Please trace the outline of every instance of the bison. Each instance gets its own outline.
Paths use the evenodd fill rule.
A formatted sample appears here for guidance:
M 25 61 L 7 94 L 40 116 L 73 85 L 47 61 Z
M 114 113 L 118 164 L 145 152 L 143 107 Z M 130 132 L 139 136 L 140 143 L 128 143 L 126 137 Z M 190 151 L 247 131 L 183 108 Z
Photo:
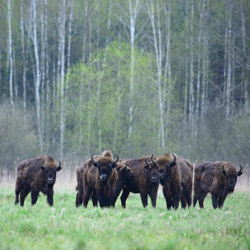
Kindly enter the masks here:
M 215 210 L 218 206 L 221 209 L 228 194 L 233 193 L 237 181 L 237 177 L 242 174 L 242 167 L 240 164 L 240 170 L 237 171 L 236 167 L 232 163 L 220 161 L 216 162 L 205 162 L 198 164 L 195 168 L 194 191 L 194 197 L 193 204 L 194 208 L 198 199 L 200 208 L 204 207 L 203 203 L 205 198 L 208 193 L 211 193 L 212 199 L 212 203 Z
M 181 196 L 182 191 L 181 178 L 181 172 L 180 159 L 174 154 L 170 153 L 166 153 L 161 156 L 156 158 L 156 160 L 153 159 L 154 164 L 158 166 L 158 167 L 160 182 L 163 187 L 163 193 L 166 200 L 166 204 L 168 209 L 171 209 L 172 206 L 174 209 L 178 209 L 179 203 Z
M 122 207 L 126 208 L 126 200 L 128 197 L 130 192 L 135 193 L 140 193 L 141 198 L 143 206 L 143 207 L 147 207 L 148 203 L 148 195 L 150 196 L 152 205 L 154 207 L 156 207 L 156 201 L 159 183 L 158 170 L 157 166 L 152 163 L 153 154 L 150 162 L 149 158 L 151 157 L 143 157 L 139 159 L 130 159 L 122 160 L 123 163 L 131 168 L 135 176 L 133 180 L 129 183 L 123 187 L 123 191 L 121 197 L 121 201 Z
M 47 201 L 51 207 L 53 204 L 53 187 L 55 183 L 56 179 L 56 172 L 61 170 L 61 163 L 56 161 L 50 156 L 42 156 L 32 159 L 26 160 L 20 163 L 17 170 L 17 176 L 15 190 L 16 199 L 15 200 L 15 204 L 19 204 L 19 193 L 20 195 L 20 205 L 23 206 L 26 197 L 31 191 L 31 204 L 34 205 L 37 201 L 39 193 L 40 192 L 47 195 Z
M 116 201 L 122 189 L 129 185 L 134 180 L 135 176 L 131 168 L 127 166 L 122 162 L 121 161 L 117 163 L 117 168 L 116 168 L 118 176 L 118 179 L 116 185 L 115 190 L 112 197 L 112 206 L 115 206 Z
M 83 167 L 83 180 L 82 178 L 83 186 L 83 204 L 86 208 L 90 197 L 92 196 L 92 201 L 96 207 L 98 201 L 101 207 L 107 207 L 111 206 L 111 201 L 114 191 L 118 177 L 115 169 L 119 160 L 117 153 L 114 161 L 111 151 L 104 151 L 101 156 L 95 159 L 92 153 L 91 159 L 86 161 Z

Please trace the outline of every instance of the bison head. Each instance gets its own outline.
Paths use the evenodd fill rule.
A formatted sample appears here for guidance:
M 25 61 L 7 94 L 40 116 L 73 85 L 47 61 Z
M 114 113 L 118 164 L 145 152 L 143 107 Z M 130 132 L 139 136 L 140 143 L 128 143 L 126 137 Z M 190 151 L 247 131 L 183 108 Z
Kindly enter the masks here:
M 100 181 L 105 182 L 108 180 L 112 172 L 112 169 L 116 167 L 118 165 L 116 164 L 119 160 L 119 158 L 117 154 L 115 152 L 116 159 L 114 160 L 110 157 L 102 157 L 97 160 L 94 159 L 92 153 L 91 160 L 92 162 L 95 167 L 98 168 L 99 176 Z
M 52 163 L 48 163 L 46 160 L 45 163 L 40 167 L 45 174 L 45 178 L 48 185 L 54 185 L 54 184 L 56 180 L 56 172 L 61 170 L 62 168 L 61 169 L 61 164 L 60 160 L 59 162 L 56 166 L 54 160 Z
M 237 171 L 232 165 L 233 164 L 224 164 L 223 167 L 222 173 L 226 176 L 227 188 L 230 193 L 232 193 L 233 192 L 237 181 L 237 177 L 241 175 L 243 173 L 242 171 L 242 167 L 240 164 L 240 170 Z
M 146 172 L 146 176 L 148 180 L 149 180 L 153 183 L 157 183 L 159 178 L 158 175 L 158 168 L 154 161 L 153 157 L 155 156 L 153 154 L 151 157 L 151 161 L 149 161 L 149 157 L 148 156 L 145 160 L 145 164 L 144 168 Z
M 162 185 L 163 185 L 168 182 L 171 177 L 171 171 L 172 167 L 176 166 L 176 158 L 174 154 L 170 154 L 170 153 L 168 154 L 157 158 L 156 163 L 158 167 L 160 181 Z

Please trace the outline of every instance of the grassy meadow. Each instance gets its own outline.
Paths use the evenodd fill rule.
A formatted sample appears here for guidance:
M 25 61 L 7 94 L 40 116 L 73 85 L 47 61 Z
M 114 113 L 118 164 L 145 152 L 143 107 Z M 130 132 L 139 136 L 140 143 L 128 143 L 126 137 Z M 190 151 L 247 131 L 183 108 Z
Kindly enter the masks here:
M 54 204 L 52 208 L 47 205 L 45 196 L 40 195 L 37 204 L 32 208 L 30 204 L 30 194 L 26 199 L 23 208 L 14 205 L 14 188 L 6 187 L 0 189 L 0 249 L 224 249 L 250 249 L 250 193 L 242 193 L 236 192 L 227 199 L 222 210 L 213 210 L 210 197 L 205 200 L 205 209 L 201 210 L 197 207 L 184 210 L 180 209 L 176 211 L 167 211 L 164 198 L 160 192 L 156 209 L 152 208 L 151 204 L 145 210 L 142 206 L 139 195 L 130 195 L 127 201 L 127 209 L 122 209 L 118 199 L 115 209 L 106 209 L 94 208 L 90 203 L 87 209 L 75 208 L 75 192 L 73 188 L 55 189 Z

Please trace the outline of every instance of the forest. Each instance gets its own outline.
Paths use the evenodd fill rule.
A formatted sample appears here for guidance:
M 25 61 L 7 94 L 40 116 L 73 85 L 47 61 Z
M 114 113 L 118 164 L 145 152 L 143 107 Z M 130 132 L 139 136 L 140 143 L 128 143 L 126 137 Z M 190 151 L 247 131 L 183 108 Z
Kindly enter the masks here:
M 93 153 L 98 154 L 107 149 L 117 153 L 120 158 L 137 157 L 154 154 L 160 155 L 166 152 L 173 152 L 194 162 L 205 160 L 224 160 L 238 163 L 249 164 L 250 136 L 250 2 L 246 0 L 81 0 L 0 0 L 0 167 L 11 170 L 22 160 L 40 155 L 50 155 L 64 161 L 85 160 Z

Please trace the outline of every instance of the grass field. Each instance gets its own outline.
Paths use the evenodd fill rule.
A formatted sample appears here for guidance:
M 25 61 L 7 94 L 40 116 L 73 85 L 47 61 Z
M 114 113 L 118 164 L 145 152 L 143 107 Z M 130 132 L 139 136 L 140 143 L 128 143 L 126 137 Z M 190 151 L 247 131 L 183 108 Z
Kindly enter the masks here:
M 27 197 L 23 208 L 14 205 L 14 188 L 0 188 L 0 249 L 124 249 L 246 249 L 250 249 L 250 193 L 233 193 L 226 201 L 222 210 L 213 210 L 210 197 L 205 200 L 205 209 L 201 210 L 197 207 L 184 210 L 180 209 L 176 211 L 167 211 L 164 199 L 161 194 L 157 201 L 157 208 L 153 209 L 150 204 L 148 208 L 144 209 L 138 195 L 131 195 L 127 201 L 127 209 L 122 209 L 119 199 L 115 209 L 107 209 L 93 208 L 91 203 L 87 209 L 75 208 L 75 191 L 71 189 L 55 190 L 53 209 L 47 205 L 45 196 L 40 195 L 37 204 L 32 208 L 30 204 L 30 195 Z

